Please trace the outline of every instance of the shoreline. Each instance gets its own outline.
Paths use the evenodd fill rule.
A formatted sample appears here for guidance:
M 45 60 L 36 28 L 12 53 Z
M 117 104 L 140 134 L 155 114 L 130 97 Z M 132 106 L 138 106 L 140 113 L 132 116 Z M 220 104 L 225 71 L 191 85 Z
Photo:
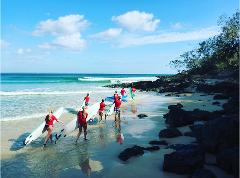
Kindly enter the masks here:
M 156 82 L 137 82 L 130 84 L 121 84 L 105 86 L 110 88 L 123 87 L 128 87 L 132 85 L 140 91 L 148 91 L 165 94 L 165 96 L 181 98 L 182 96 L 187 98 L 198 95 L 197 97 L 177 103 L 168 106 L 169 111 L 164 116 L 166 129 L 160 130 L 159 134 L 160 142 L 162 136 L 165 141 L 174 140 L 179 144 L 168 143 L 169 147 L 174 149 L 172 153 L 164 155 L 162 170 L 178 174 L 186 174 L 194 176 L 225 177 L 238 177 L 239 173 L 238 159 L 239 155 L 238 151 L 239 147 L 239 84 L 237 75 L 237 71 L 228 72 L 221 80 L 221 72 L 216 76 L 202 75 L 195 75 L 191 76 L 187 73 L 182 73 L 172 76 L 161 76 Z M 197 140 L 187 144 L 180 141 L 182 136 L 192 137 Z M 137 148 L 136 154 L 140 154 L 146 148 L 132 147 L 132 151 Z M 206 161 L 210 158 L 206 154 L 210 154 L 215 161 L 209 163 Z M 126 159 L 132 155 L 125 150 L 120 155 L 125 153 Z M 161 150 L 161 143 L 155 140 L 155 145 L 159 145 Z M 189 165 L 191 161 L 196 161 L 194 165 Z M 210 97 L 206 100 L 202 99 L 208 97 Z
M 179 103 L 183 104 L 183 109 L 189 111 L 196 108 L 205 109 L 207 108 L 210 111 L 221 110 L 221 105 L 228 101 L 226 100 L 218 100 L 220 105 L 212 105 L 214 95 L 208 95 L 201 93 L 183 93 L 173 94 L 169 93 L 161 94 L 160 95 L 154 92 L 140 92 L 139 95 L 146 95 L 140 100 L 138 100 L 138 107 L 136 102 L 135 105 L 137 109 L 136 114 L 131 113 L 133 103 L 131 102 L 124 106 L 125 109 L 123 114 L 121 132 L 124 133 L 125 140 L 124 147 L 116 147 L 116 145 L 112 145 L 115 138 L 113 133 L 108 135 L 109 141 L 93 146 L 94 147 L 109 147 L 113 146 L 114 154 L 112 150 L 110 155 L 115 157 L 114 159 L 110 156 L 106 156 L 105 160 L 109 159 L 113 159 L 113 165 L 115 165 L 118 170 L 117 172 L 112 171 L 108 172 L 106 177 L 117 176 L 119 169 L 120 170 L 125 171 L 130 168 L 138 170 L 143 163 L 149 170 L 145 173 L 141 171 L 138 176 L 140 177 L 144 175 L 146 176 L 158 173 L 164 178 L 173 177 L 171 176 L 182 178 L 186 177 L 186 175 L 178 175 L 174 173 L 170 173 L 157 169 L 150 168 L 145 162 L 149 162 L 153 161 L 157 165 L 156 160 L 158 160 L 158 167 L 164 164 L 164 154 L 170 154 L 175 151 L 172 149 L 166 149 L 166 147 L 160 145 L 160 150 L 155 152 L 145 151 L 144 155 L 136 158 L 131 158 L 127 164 L 119 162 L 116 154 L 118 154 L 125 149 L 134 146 L 135 139 L 140 140 L 135 143 L 141 146 L 150 146 L 148 142 L 152 140 L 158 140 L 158 132 L 163 129 L 168 128 L 164 121 L 163 115 L 168 112 L 167 106 L 172 105 Z M 196 141 L 193 137 L 181 136 L 182 137 L 170 138 L 160 138 L 159 141 L 166 140 L 169 145 L 174 144 L 190 144 Z M 23 155 L 30 156 L 21 149 L 14 154 L 10 154 L 4 158 L 1 153 L 2 161 L 4 169 L 9 169 L 5 167 L 7 162 L 11 165 L 12 161 L 16 160 L 16 156 L 19 155 L 26 157 Z M 96 153 L 90 153 L 96 156 L 90 159 L 91 164 L 97 163 L 97 165 L 91 167 L 98 167 L 98 171 L 91 174 L 101 174 L 101 171 L 105 169 L 104 164 Z M 232 178 L 232 176 L 226 174 L 226 173 L 215 166 L 205 166 L 221 178 Z M 67 151 L 67 149 L 74 150 L 71 140 L 73 140 L 77 132 L 70 134 L 68 139 L 64 140 L 61 144 L 67 145 L 67 148 L 62 149 L 63 153 Z M 40 142 L 38 142 L 29 150 L 30 154 L 36 154 L 42 158 L 42 151 L 39 147 Z M 89 134 L 96 134 L 97 129 L 103 130 L 106 129 L 106 125 L 104 123 L 98 126 L 92 126 L 88 128 L 93 128 Z M 135 122 L 137 118 L 137 114 L 141 114 L 141 113 L 149 115 L 147 119 L 139 119 L 140 122 Z M 154 114 L 148 113 L 144 108 L 149 105 L 156 108 Z M 59 174 L 61 175 L 74 175 L 74 171 L 69 168 Z M 49 151 L 58 153 L 59 146 L 49 145 Z M 182 132 L 188 132 L 191 130 L 186 126 L 178 129 Z M 145 131 L 137 129 L 137 126 L 141 128 L 143 123 L 147 126 Z M 157 101 L 146 99 L 150 96 Z M 141 123 L 132 128 L 130 126 L 137 123 Z M 122 168 L 122 164 L 128 165 L 127 168 Z M 132 120 L 128 120 L 131 118 L 136 118 Z M 18 132 L 22 129 L 18 128 Z M 137 136 L 141 134 L 141 138 Z M 80 145 L 84 145 L 84 143 L 80 143 Z M 52 159 L 56 161 L 56 157 Z M 126 178 L 130 175 L 126 174 Z M 111 168 L 111 165 L 106 166 Z M 111 122 L 110 119 L 107 120 Z

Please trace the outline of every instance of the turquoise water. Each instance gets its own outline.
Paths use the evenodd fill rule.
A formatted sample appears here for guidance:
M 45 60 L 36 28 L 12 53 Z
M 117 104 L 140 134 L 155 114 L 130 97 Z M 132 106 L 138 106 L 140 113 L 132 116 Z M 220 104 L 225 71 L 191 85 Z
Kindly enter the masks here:
M 157 74 L 1 74 L 1 88 L 0 92 L 1 98 L 1 120 L 14 120 L 34 118 L 43 116 L 51 109 L 56 109 L 60 107 L 73 107 L 78 108 L 82 103 L 84 96 L 88 93 L 90 93 L 92 103 L 93 101 L 99 101 L 107 96 L 111 96 L 113 92 L 113 89 L 102 87 L 103 86 L 109 84 L 127 82 L 133 82 L 141 80 L 156 80 Z

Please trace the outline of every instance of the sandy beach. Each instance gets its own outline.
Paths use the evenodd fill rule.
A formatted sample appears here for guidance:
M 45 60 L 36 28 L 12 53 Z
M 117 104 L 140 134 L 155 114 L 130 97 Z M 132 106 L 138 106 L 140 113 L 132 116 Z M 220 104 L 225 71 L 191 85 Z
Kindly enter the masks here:
M 213 96 L 209 95 L 201 96 L 202 94 L 198 93 L 192 94 L 183 94 L 178 97 L 169 97 L 159 94 L 142 92 L 138 94 L 137 99 L 123 104 L 122 109 L 122 115 L 120 125 L 114 124 L 113 117 L 107 118 L 107 121 L 94 125 L 88 127 L 88 135 L 89 141 L 83 141 L 83 136 L 81 136 L 80 141 L 76 146 L 73 141 L 76 138 L 77 130 L 56 144 L 48 144 L 47 149 L 42 149 L 43 137 L 35 141 L 25 148 L 21 143 L 28 133 L 42 122 L 42 118 L 29 120 L 13 121 L 1 121 L 1 127 L 2 131 L 1 146 L 2 177 L 62 177 L 85 177 L 90 175 L 92 177 L 140 177 L 153 177 L 157 175 L 164 178 L 177 177 L 187 177 L 187 175 L 178 175 L 162 171 L 163 158 L 164 154 L 172 152 L 172 149 L 166 149 L 161 146 L 159 151 L 153 152 L 149 152 L 139 157 L 131 158 L 127 164 L 119 160 L 117 156 L 124 149 L 133 145 L 148 146 L 149 140 L 158 140 L 158 132 L 166 127 L 163 116 L 167 111 L 167 106 L 173 104 L 180 103 L 184 105 L 184 109 L 191 110 L 198 108 L 209 111 L 220 110 L 221 106 L 212 105 L 212 101 Z M 185 144 L 196 141 L 194 137 L 181 136 L 181 137 L 165 139 L 170 144 L 174 144 L 178 143 Z M 227 178 L 233 177 L 226 174 L 215 166 L 209 166 L 205 166 L 210 169 L 220 178 Z M 66 123 L 77 116 L 71 114 L 65 114 L 61 119 Z M 147 118 L 140 119 L 136 116 L 141 113 L 148 114 Z M 61 129 L 61 124 L 57 124 L 54 128 L 56 131 Z M 188 131 L 189 127 L 183 127 L 179 129 L 183 132 Z M 222 103 L 226 102 L 223 100 L 218 100 Z

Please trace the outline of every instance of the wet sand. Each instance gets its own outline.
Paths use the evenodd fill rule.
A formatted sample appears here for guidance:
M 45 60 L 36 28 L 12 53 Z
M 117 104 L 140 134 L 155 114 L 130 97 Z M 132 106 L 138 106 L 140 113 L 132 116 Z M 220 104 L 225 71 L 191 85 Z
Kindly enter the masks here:
M 221 107 L 212 105 L 212 96 L 199 96 L 202 94 L 189 94 L 178 97 L 168 97 L 151 93 L 141 93 L 136 101 L 130 101 L 123 105 L 121 122 L 116 124 L 113 121 L 114 117 L 112 116 L 99 124 L 88 127 L 88 136 L 89 141 L 83 141 L 82 134 L 77 145 L 73 144 L 77 134 L 77 130 L 56 144 L 49 144 L 46 149 L 42 149 L 43 137 L 40 138 L 26 147 L 22 147 L 22 142 L 29 132 L 30 132 L 42 122 L 42 118 L 31 120 L 25 120 L 1 122 L 1 173 L 2 177 L 86 177 L 90 175 L 92 177 L 122 177 L 126 178 L 135 177 L 161 177 L 165 178 L 176 177 L 188 177 L 188 175 L 178 175 L 162 171 L 163 155 L 174 150 L 166 149 L 161 147 L 159 151 L 146 153 L 140 157 L 132 158 L 126 163 L 121 162 L 117 156 L 123 150 L 134 145 L 147 146 L 150 140 L 158 140 L 158 132 L 167 127 L 164 123 L 163 115 L 168 111 L 167 106 L 171 104 L 182 103 L 187 111 L 197 108 L 210 111 L 222 109 Z M 190 143 L 196 140 L 191 137 L 183 136 L 171 139 L 164 139 L 171 143 Z M 205 166 L 214 172 L 219 178 L 229 178 L 233 176 L 227 175 L 217 167 L 211 166 Z M 76 116 L 72 114 L 66 114 L 61 119 L 66 123 Z M 138 119 L 137 114 L 146 113 L 149 117 L 142 119 Z M 55 124 L 55 131 L 62 129 L 61 124 Z M 187 131 L 189 127 L 181 127 L 180 131 Z M 223 103 L 225 100 L 219 100 Z

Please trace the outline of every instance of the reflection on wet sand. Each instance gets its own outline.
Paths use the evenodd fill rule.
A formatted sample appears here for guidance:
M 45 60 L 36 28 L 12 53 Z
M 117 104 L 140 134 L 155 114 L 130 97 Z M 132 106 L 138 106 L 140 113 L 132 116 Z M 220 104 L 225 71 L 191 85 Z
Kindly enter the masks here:
M 119 118 L 116 122 L 115 120 L 115 126 L 116 140 L 117 143 L 122 144 L 124 139 L 123 134 L 121 132 L 121 121 Z
M 82 172 L 88 176 L 90 176 L 91 172 L 91 168 L 89 162 L 89 158 L 86 159 L 86 160 L 79 163 L 80 169 L 81 167 Z
M 131 106 L 131 112 L 134 114 L 138 113 L 137 112 L 137 108 L 135 103 L 132 103 Z

